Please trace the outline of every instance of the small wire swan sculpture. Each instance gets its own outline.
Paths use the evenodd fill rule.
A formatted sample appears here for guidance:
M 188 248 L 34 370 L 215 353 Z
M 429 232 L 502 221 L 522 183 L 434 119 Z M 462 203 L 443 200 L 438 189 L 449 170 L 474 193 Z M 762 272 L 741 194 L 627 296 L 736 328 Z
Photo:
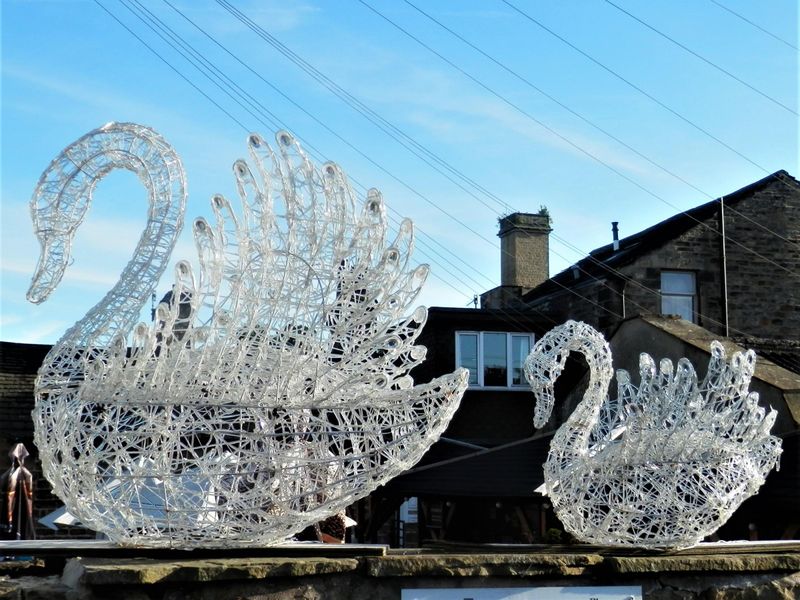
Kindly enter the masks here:
M 63 151 L 43 173 L 32 199 L 32 214 L 43 252 L 27 297 L 41 303 L 59 282 L 69 259 L 70 242 L 88 209 L 96 182 L 114 168 L 132 169 L 147 188 L 150 200 L 149 220 L 134 255 L 111 291 L 61 338 L 46 357 L 36 380 L 35 437 L 46 477 L 71 514 L 119 544 L 192 548 L 276 543 L 337 512 L 414 464 L 446 428 L 468 383 L 464 369 L 417 387 L 407 372 L 425 358 L 425 348 L 414 344 L 428 313 L 422 307 L 405 314 L 427 277 L 427 266 L 409 267 L 414 238 L 411 221 L 402 221 L 396 239 L 388 241 L 385 209 L 380 193 L 372 189 L 360 208 L 343 172 L 335 164 L 313 165 L 290 134 L 280 131 L 275 152 L 256 134 L 247 139 L 252 162 L 236 161 L 233 171 L 242 205 L 238 215 L 222 195 L 212 198 L 213 223 L 199 217 L 192 224 L 201 267 L 196 274 L 186 260 L 177 263 L 171 301 L 158 305 L 153 325 L 136 322 L 165 268 L 181 226 L 186 197 L 184 173 L 176 152 L 155 131 L 139 125 L 111 123 L 82 137 Z
M 554 435 L 544 470 L 546 492 L 566 530 L 584 542 L 655 549 L 691 547 L 718 529 L 748 497 L 756 493 L 770 470 L 776 466 L 781 450 L 780 440 L 769 433 L 777 415 L 774 410 L 767 414 L 758 404 L 758 393 L 747 393 L 755 364 L 754 352 L 736 353 L 728 363 L 722 345 L 714 340 L 706 378 L 700 383 L 690 362 L 682 357 L 674 370 L 671 360 L 663 359 L 657 369 L 649 354 L 640 355 L 640 383 L 637 389 L 626 370 L 617 370 L 618 396 L 612 400 L 606 395 L 613 374 L 610 348 L 599 332 L 582 322 L 568 321 L 542 336 L 524 363 L 524 371 L 536 397 L 534 425 L 541 429 L 551 416 L 554 400 L 553 385 L 563 369 L 569 353 L 575 351 L 586 357 L 590 371 L 588 387 L 581 402 Z

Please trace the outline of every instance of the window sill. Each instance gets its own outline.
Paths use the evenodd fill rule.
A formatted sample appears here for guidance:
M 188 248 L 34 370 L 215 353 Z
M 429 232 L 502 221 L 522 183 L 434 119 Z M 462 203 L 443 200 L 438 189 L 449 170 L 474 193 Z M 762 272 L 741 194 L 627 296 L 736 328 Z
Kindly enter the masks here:
M 497 391 L 520 392 L 531 392 L 531 388 L 527 386 L 510 387 L 504 386 L 487 386 L 469 385 L 466 391 Z

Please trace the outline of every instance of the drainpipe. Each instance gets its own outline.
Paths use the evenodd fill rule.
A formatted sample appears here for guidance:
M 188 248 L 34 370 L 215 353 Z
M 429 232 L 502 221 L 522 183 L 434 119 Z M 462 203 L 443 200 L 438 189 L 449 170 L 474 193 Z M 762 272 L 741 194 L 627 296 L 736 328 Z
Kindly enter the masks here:
M 625 294 L 627 286 L 627 281 L 623 280 L 621 288 L 622 315 L 622 319 L 627 319 L 626 300 Z
M 728 295 L 727 270 L 726 237 L 725 222 L 725 212 L 724 197 L 720 197 L 720 221 L 721 243 L 721 255 L 722 271 L 721 275 L 723 319 L 724 334 L 727 338 L 729 335 Z
M 618 251 L 620 246 L 619 241 L 619 227 L 618 229 L 619 222 L 615 221 L 611 222 L 612 228 L 612 246 L 614 252 Z M 627 282 L 623 280 L 620 291 L 621 301 L 621 310 L 623 319 L 627 318 L 626 309 L 626 301 L 625 294 Z

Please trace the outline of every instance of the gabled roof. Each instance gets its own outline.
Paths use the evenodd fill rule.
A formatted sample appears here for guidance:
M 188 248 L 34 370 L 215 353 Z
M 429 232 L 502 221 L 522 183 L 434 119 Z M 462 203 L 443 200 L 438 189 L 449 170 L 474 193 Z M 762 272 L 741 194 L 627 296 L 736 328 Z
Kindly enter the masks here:
M 616 251 L 611 243 L 591 251 L 588 256 L 547 280 L 523 296 L 523 301 L 530 302 L 553 292 L 585 283 L 589 275 L 596 277 L 607 277 L 620 267 L 628 264 L 647 253 L 678 237 L 693 227 L 715 215 L 719 209 L 721 199 L 717 198 L 699 206 L 677 214 L 640 232 L 619 240 L 619 247 Z M 733 206 L 778 181 L 800 183 L 783 169 L 723 197 L 727 206 Z M 572 272 L 577 268 L 581 276 L 576 279 Z

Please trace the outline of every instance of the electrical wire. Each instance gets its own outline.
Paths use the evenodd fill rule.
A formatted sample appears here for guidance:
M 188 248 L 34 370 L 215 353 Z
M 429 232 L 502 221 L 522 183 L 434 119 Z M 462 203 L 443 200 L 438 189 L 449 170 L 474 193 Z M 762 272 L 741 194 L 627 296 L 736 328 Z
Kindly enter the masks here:
M 798 47 L 757 24 L 739 13 L 733 10 L 716 0 L 708 0 L 712 3 L 750 25 L 778 41 L 797 51 Z
M 296 108 L 361 156 L 375 165 L 372 158 L 367 155 L 337 132 L 331 128 L 328 124 L 306 109 L 268 80 L 217 40 L 168 0 L 162 0 L 166 4 L 203 35 L 238 63 L 245 68 Z M 453 254 L 459 261 L 479 274 L 484 275 L 457 255 Z M 313 150 L 313 146 L 304 141 L 305 146 Z M 280 125 L 285 129 L 291 129 L 284 124 Z M 434 243 L 439 243 L 435 238 L 431 238 Z M 507 207 L 508 205 L 500 201 L 503 206 Z M 446 248 L 442 246 L 446 251 L 451 252 Z M 383 170 L 383 167 L 377 166 Z
M 362 115 L 396 141 L 414 153 L 418 156 L 423 155 L 469 185 L 485 192 L 484 188 L 436 154 L 407 134 L 401 129 L 350 93 L 285 45 L 241 11 L 226 0 L 215 0 L 218 4 L 272 47 L 354 110 Z M 495 201 L 503 205 L 506 211 L 511 208 L 502 200 L 495 196 L 489 196 Z
M 141 3 L 137 0 L 131 0 L 127 4 L 125 0 L 121 0 L 123 5 L 134 15 L 186 60 L 217 87 L 243 108 L 252 116 L 267 126 L 275 130 L 287 127 L 278 119 L 276 123 L 265 123 L 258 114 L 254 113 L 252 109 L 244 105 L 242 101 L 233 96 L 227 88 L 222 85 L 207 73 L 206 69 L 215 71 L 216 79 L 221 80 L 238 90 L 240 98 L 249 97 L 249 104 L 253 107 L 255 99 L 208 61 L 204 59 L 196 60 L 201 55 Z M 507 321 L 513 324 L 522 325 L 520 321 L 513 318 L 513 314 L 501 309 L 500 314 Z M 434 272 L 434 276 L 448 286 L 467 297 L 462 290 Z M 313 157 L 315 148 L 298 137 L 310 151 Z M 515 311 L 522 317 L 529 318 L 531 312 Z M 159 57 L 175 71 L 179 72 L 177 68 L 159 55 Z M 547 319 L 555 323 L 552 318 L 534 309 L 529 309 L 542 314 Z M 139 9 L 138 13 L 131 8 L 131 2 Z M 261 104 L 255 101 L 261 110 L 266 110 Z M 273 113 L 269 113 L 274 119 L 278 118 Z M 139 41 L 143 41 L 140 36 L 135 36 Z M 317 160 L 326 161 L 325 156 Z M 157 53 L 152 47 L 148 46 L 152 51 Z M 365 190 L 363 185 L 357 184 Z M 176 47 L 176 43 L 182 47 Z M 200 87 L 194 86 L 197 90 Z M 119 19 L 114 19 L 121 23 Z M 187 77 L 182 77 L 188 81 Z
M 476 45 L 409 0 L 403 0 L 406 4 L 480 54 L 530 88 L 542 95 L 573 115 L 655 167 L 694 190 L 712 200 L 714 196 L 648 156 L 582 114 L 573 109 L 565 103 L 536 85 L 528 79 Z M 800 242 L 795 242 L 779 234 L 773 230 L 742 213 L 730 208 L 731 212 L 745 219 L 765 231 L 786 242 L 800 246 Z
M 724 141 L 657 98 L 589 54 L 512 3 L 508 0 L 500 0 L 527 20 L 557 39 L 584 57 L 656 104 L 676 117 L 754 166 L 765 173 L 769 173 L 768 169 L 753 160 Z
M 652 197 L 693 220 L 698 224 L 719 235 L 716 230 L 705 223 L 697 219 L 615 167 L 596 155 L 549 126 L 509 99 L 481 81 L 447 58 L 394 21 L 376 9 L 365 0 L 356 0 L 377 15 L 473 82 L 561 140 Z M 759 252 L 748 247 L 734 239 L 727 239 L 731 243 L 738 246 L 764 261 L 775 266 L 793 276 L 800 278 L 800 274 L 772 260 Z
M 561 287 L 573 294 L 580 298 L 580 299 L 588 302 L 605 311 L 608 312 L 614 316 L 618 318 L 622 318 L 622 316 L 617 314 L 605 307 L 591 300 L 591 299 L 584 296 L 583 296 L 570 288 L 568 288 L 565 286 L 561 285 Z M 198 67 L 196 63 L 192 63 L 194 67 L 200 69 L 200 67 Z M 134 36 L 136 37 L 141 41 L 142 41 L 140 37 L 138 36 Z M 153 16 L 151 12 L 150 14 L 149 11 L 146 11 L 152 16 Z M 196 86 L 192 86 L 196 89 L 198 88 Z M 223 88 L 220 88 L 224 91 L 227 91 Z M 126 27 L 126 30 L 127 28 L 130 32 L 130 29 Z M 173 68 L 172 66 L 173 70 L 175 70 L 174 66 Z M 165 39 L 163 36 L 162 37 L 162 39 Z M 130 9 L 130 7 L 125 6 Z M 596 278 L 594 279 L 598 281 L 600 281 L 596 279 Z M 458 292 L 457 288 L 453 288 L 456 289 Z M 455 287 L 453 286 L 451 285 L 451 287 Z M 235 97 L 234 100 L 236 101 Z M 117 19 L 116 19 L 116 20 L 120 21 Z M 185 76 L 184 79 L 186 79 Z M 229 96 L 231 95 L 229 94 L 228 94 Z M 227 111 L 226 114 L 228 114 Z M 173 47 L 175 50 L 174 46 Z M 185 55 L 184 56 L 186 59 Z M 527 316 L 529 315 L 524 315 Z M 103 8 L 105 8 L 104 6 Z M 144 10 L 146 10 L 145 8 Z M 220 87 L 219 85 L 218 87 Z M 239 89 L 241 89 L 240 87 Z M 219 106 L 218 104 L 217 106 Z M 558 283 L 557 281 L 556 283 Z M 643 306 L 642 308 L 644 308 Z M 152 27 L 151 28 L 152 30 Z M 162 29 L 163 31 L 163 28 Z M 151 49 L 152 51 L 152 48 Z M 163 61 L 163 58 L 162 59 Z
M 626 15 L 646 28 L 660 36 L 691 55 L 756 93 L 778 106 L 796 116 L 799 114 L 793 109 L 740 78 L 734 74 L 673 38 L 617 4 L 611 0 L 602 0 L 607 4 Z
M 95 3 L 135 38 L 161 61 L 165 64 L 177 75 L 227 116 L 244 130 L 248 133 L 248 128 L 214 100 L 195 84 L 187 78 L 140 37 L 134 32 L 111 12 L 98 0 L 94 0 Z
M 611 311 L 605 307 L 603 307 L 600 305 L 592 301 L 584 296 L 579 295 L 581 294 L 574 292 L 576 291 L 570 289 L 570 291 L 574 294 L 576 295 L 583 300 L 591 302 L 597 306 L 604 309 L 608 312 L 613 312 Z M 599 282 L 604 285 L 606 285 L 602 281 L 595 278 L 589 274 L 594 280 Z M 618 292 L 609 286 L 606 287 L 609 287 L 613 291 L 618 294 L 620 293 Z M 616 315 L 615 313 L 611 313 L 615 316 L 619 318 L 621 318 L 621 315 Z M 557 252 L 554 251 L 554 254 L 561 256 L 562 258 L 566 258 L 557 253 Z M 658 292 L 653 291 L 653 293 L 658 294 Z M 645 308 L 638 305 L 637 303 L 637 306 L 640 306 L 641 308 Z M 645 288 L 648 289 L 650 288 Z

